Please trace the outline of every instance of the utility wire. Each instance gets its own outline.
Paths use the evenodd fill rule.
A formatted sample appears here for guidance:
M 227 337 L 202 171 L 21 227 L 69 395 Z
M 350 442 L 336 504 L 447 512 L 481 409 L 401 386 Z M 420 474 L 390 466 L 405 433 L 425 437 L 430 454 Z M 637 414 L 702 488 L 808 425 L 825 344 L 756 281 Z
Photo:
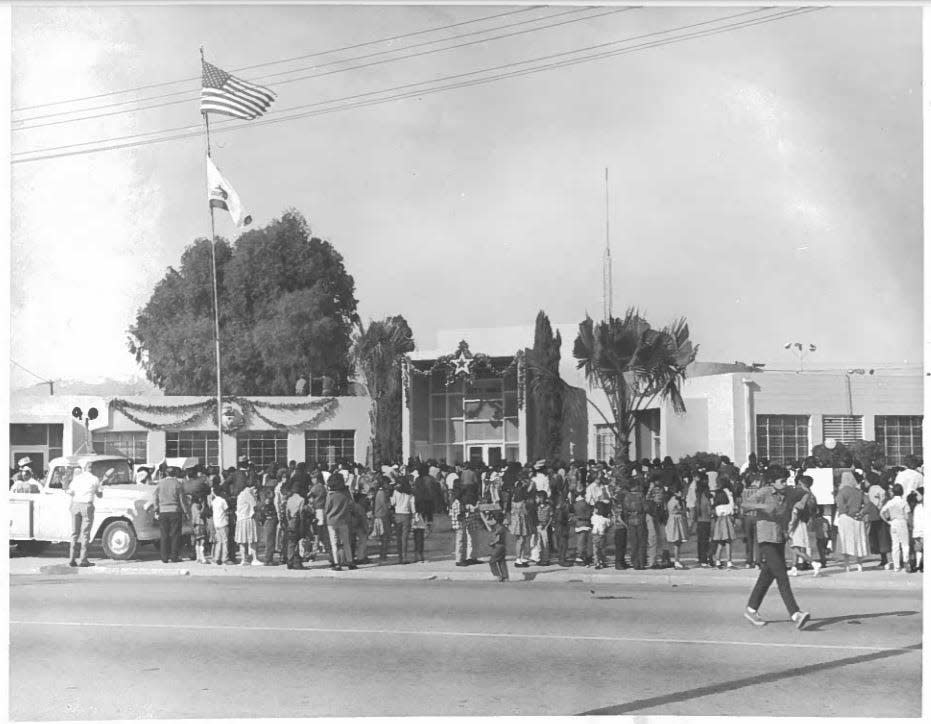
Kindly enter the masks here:
M 382 89 L 272 111 L 266 116 L 275 116 L 288 112 L 318 107 L 417 87 L 476 75 L 579 53 L 636 40 L 698 27 L 757 13 L 760 10 L 750 10 L 701 22 L 649 33 L 631 36 L 614 41 L 549 55 L 523 61 L 518 61 L 468 72 L 400 85 Z M 120 141 L 162 134 L 188 131 L 193 133 L 172 137 L 172 139 L 192 135 L 195 130 L 199 135 L 200 125 L 189 125 L 173 128 L 77 143 L 20 153 L 27 153 L 66 150 L 77 147 L 93 145 L 109 141 Z M 227 126 L 237 123 L 235 119 L 217 121 L 215 126 Z M 263 125 L 270 120 L 240 124 L 235 127 L 243 127 L 247 125 Z M 282 117 L 273 120 L 287 120 Z M 156 139 L 151 142 L 158 142 L 163 139 Z M 405 98 L 410 96 L 404 95 L 397 97 Z M 431 92 L 428 88 L 423 93 Z
M 46 383 L 52 382 L 53 381 L 35 373 L 30 370 L 22 365 L 11 358 L 10 361 L 11 363 L 26 372 Z
M 369 46 L 444 30 L 540 9 L 546 6 L 531 6 L 460 22 L 392 36 L 299 56 L 231 69 L 235 73 L 256 68 L 296 61 Z M 30 105 L 13 109 L 14 113 L 26 110 L 91 100 L 109 96 L 135 92 L 148 89 L 200 80 L 199 76 L 170 81 L 159 82 L 116 91 L 110 91 L 94 95 Z
M 230 126 L 221 126 L 222 122 L 218 123 L 217 133 L 342 111 L 417 96 L 421 96 L 458 88 L 468 87 L 591 61 L 697 38 L 705 37 L 825 9 L 825 7 L 796 8 L 760 19 L 736 23 L 718 28 L 683 35 L 630 47 L 557 62 L 542 66 L 509 72 L 487 77 L 375 99 L 281 117 Z M 183 127 L 127 136 L 22 152 L 17 154 L 46 153 L 45 155 L 12 159 L 13 164 L 127 148 L 200 135 L 200 126 Z M 450 79 L 487 72 L 495 68 L 487 68 L 482 70 L 400 86 L 317 103 L 308 105 L 315 106 L 335 103 L 376 94 L 383 94 L 402 88 L 440 82 Z M 61 153 L 47 153 L 89 145 L 176 131 L 180 132 L 165 137 Z M 497 68 L 513 67 L 557 57 L 576 54 L 594 48 L 626 42 L 631 39 L 626 39 L 529 60 L 506 64 Z M 727 19 L 719 17 L 715 20 L 682 27 L 693 27 Z M 676 28 L 645 35 L 653 35 L 669 33 L 684 28 Z M 278 113 L 309 107 L 300 106 L 282 110 Z
M 620 8 L 601 13 L 490 37 L 466 42 L 455 45 L 400 56 L 329 71 L 280 80 L 278 85 L 376 66 L 516 36 L 627 11 L 637 8 Z M 15 123 L 25 123 L 55 116 L 68 115 L 115 106 L 141 102 L 182 95 L 187 97 L 176 100 L 84 116 L 16 127 L 13 132 L 82 121 L 187 103 L 199 97 L 199 89 L 171 93 L 140 100 L 125 101 L 92 108 L 61 112 L 16 120 Z M 405 47 L 334 61 L 316 66 L 318 69 L 375 57 L 456 39 L 529 24 L 590 10 L 588 8 L 571 10 L 546 17 L 511 24 L 485 30 L 475 31 L 457 36 L 424 42 Z M 274 74 L 247 79 L 252 83 L 283 75 L 305 71 L 311 68 L 299 68 Z

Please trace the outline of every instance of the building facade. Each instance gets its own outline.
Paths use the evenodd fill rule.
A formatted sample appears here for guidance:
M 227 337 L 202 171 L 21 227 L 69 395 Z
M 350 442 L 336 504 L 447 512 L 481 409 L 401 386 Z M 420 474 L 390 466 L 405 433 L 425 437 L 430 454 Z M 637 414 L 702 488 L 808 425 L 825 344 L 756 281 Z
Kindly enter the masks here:
M 51 458 L 88 451 L 125 456 L 135 462 L 157 463 L 167 457 L 195 457 L 211 466 L 218 463 L 219 434 L 214 419 L 215 399 L 183 396 L 146 397 L 54 396 L 18 400 L 15 391 L 11 396 L 9 465 L 26 455 L 31 458 L 35 472 L 43 471 Z M 224 401 L 223 428 L 223 468 L 234 466 L 241 455 L 258 465 L 292 460 L 321 463 L 344 459 L 364 462 L 370 450 L 369 397 L 239 397 Z
M 727 455 L 736 461 L 745 461 L 750 451 L 779 462 L 803 458 L 828 437 L 838 441 L 871 440 L 881 444 L 890 463 L 899 464 L 907 454 L 923 455 L 923 377 L 876 370 L 875 375 L 840 371 L 768 372 L 737 364 L 695 362 L 688 369 L 682 392 L 687 412 L 678 415 L 668 403 L 653 405 L 637 413 L 629 453 L 632 458 L 678 458 L 701 451 Z M 439 332 L 437 349 L 413 352 L 404 382 L 405 400 L 402 434 L 405 455 L 456 463 L 470 460 L 493 464 L 505 460 L 527 461 L 532 455 L 532 396 L 528 394 L 521 350 L 532 346 L 534 329 L 530 326 L 447 330 Z M 589 388 L 570 353 L 578 325 L 554 324 L 563 341 L 560 375 L 582 404 L 569 405 L 563 422 L 562 458 L 608 460 L 616 456 L 614 435 L 601 413 L 610 415 L 608 401 L 602 390 Z

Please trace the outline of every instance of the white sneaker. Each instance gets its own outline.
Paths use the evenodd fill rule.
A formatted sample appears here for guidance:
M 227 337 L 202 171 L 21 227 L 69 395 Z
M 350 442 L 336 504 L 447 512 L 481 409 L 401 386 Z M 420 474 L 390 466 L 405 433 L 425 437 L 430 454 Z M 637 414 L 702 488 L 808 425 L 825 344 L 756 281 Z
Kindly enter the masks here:
M 760 617 L 757 611 L 753 610 L 748 607 L 745 610 L 743 616 L 755 626 L 760 627 L 766 625 L 767 622 Z
M 263 562 L 257 559 L 253 559 L 251 562 L 252 567 L 253 566 L 264 566 Z
M 857 563 L 855 567 L 855 572 L 861 573 L 863 572 L 863 568 L 862 564 Z
M 822 563 L 815 561 L 812 562 L 813 572 L 813 577 L 817 577 L 822 569 Z
M 787 575 L 792 576 L 798 576 L 798 571 L 797 569 L 794 565 L 792 568 L 788 570 Z
M 883 568 L 886 570 L 891 570 L 893 569 L 893 565 L 890 561 L 883 566 Z
M 240 562 L 239 565 L 243 567 L 247 566 L 249 564 L 244 560 Z
M 797 629 L 801 630 L 810 619 L 810 613 L 801 611 L 799 611 L 792 615 L 791 619 L 796 625 Z
M 726 569 L 734 569 L 735 567 L 732 561 L 727 561 L 726 565 Z

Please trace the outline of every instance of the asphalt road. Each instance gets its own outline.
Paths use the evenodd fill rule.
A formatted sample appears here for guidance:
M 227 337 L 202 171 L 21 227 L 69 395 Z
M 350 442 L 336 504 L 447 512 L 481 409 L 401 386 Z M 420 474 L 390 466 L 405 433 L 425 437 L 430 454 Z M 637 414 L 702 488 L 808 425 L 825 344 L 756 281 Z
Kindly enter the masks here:
M 214 579 L 13 576 L 10 585 L 10 717 L 17 720 L 367 716 L 642 714 L 666 715 L 921 716 L 921 592 L 805 590 L 800 603 L 814 613 L 809 629 L 799 632 L 787 620 L 776 590 L 771 591 L 760 613 L 772 623 L 757 630 L 740 617 L 747 591 L 730 589 L 530 583 Z

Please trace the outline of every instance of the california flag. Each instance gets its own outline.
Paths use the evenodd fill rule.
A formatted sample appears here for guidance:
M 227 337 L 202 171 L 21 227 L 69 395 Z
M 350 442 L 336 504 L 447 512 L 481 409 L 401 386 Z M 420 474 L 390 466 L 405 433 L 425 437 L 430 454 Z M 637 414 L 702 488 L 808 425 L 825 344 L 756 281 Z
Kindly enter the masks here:
M 231 185 L 222 175 L 208 155 L 207 158 L 208 199 L 210 208 L 219 208 L 227 210 L 230 214 L 233 221 L 237 227 L 243 227 L 249 225 L 252 220 L 251 216 L 244 214 L 238 195 Z

